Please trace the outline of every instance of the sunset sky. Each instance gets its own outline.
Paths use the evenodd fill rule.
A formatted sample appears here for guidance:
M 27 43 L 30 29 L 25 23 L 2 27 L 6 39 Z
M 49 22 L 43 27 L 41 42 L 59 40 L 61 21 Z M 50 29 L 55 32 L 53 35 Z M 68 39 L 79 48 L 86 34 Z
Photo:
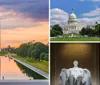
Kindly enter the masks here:
M 48 24 L 48 0 L 0 0 L 0 15 L 1 31 L 1 47 L 7 47 L 9 45 L 16 47 L 20 45 L 22 43 L 28 42 L 33 40 L 38 41 L 45 42 L 43 43 L 48 43 L 48 29 L 49 31 Z

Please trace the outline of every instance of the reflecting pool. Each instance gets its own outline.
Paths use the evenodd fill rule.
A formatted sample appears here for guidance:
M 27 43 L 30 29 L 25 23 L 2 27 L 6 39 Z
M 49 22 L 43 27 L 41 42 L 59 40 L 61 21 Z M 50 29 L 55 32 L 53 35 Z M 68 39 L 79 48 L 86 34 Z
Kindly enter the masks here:
M 44 77 L 33 71 L 19 63 L 8 57 L 2 56 L 0 56 L 1 67 L 0 65 L 1 68 L 0 69 L 1 72 L 0 73 L 1 80 L 32 80 L 37 79 L 35 80 L 39 79 L 37 80 L 42 79 L 46 79 Z

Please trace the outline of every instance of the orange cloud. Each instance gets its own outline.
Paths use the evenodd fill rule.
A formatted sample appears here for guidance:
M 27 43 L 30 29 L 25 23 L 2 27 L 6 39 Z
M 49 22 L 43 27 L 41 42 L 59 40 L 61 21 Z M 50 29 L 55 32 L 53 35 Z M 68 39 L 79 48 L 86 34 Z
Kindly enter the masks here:
M 49 38 L 48 33 L 49 29 L 48 22 L 40 22 L 40 26 L 27 28 L 23 28 L 9 29 L 2 29 L 1 32 L 1 47 L 7 47 L 9 45 L 16 47 L 20 45 L 22 43 L 28 42 L 33 40 L 38 41 L 45 43 L 49 42 L 48 41 L 48 36 Z

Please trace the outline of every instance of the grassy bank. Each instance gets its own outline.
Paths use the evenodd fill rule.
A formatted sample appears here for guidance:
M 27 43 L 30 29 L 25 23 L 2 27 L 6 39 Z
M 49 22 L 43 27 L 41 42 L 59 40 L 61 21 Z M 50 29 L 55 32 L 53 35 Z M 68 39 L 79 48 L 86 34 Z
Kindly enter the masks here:
M 86 37 L 88 38 L 51 38 L 51 41 L 100 41 L 100 38 L 94 38 L 90 37 L 92 38 Z
M 48 66 L 49 68 L 48 64 L 48 61 L 38 61 L 34 59 L 30 59 L 28 58 L 15 55 L 12 57 L 14 57 L 26 63 L 39 69 L 47 73 L 49 72 Z
M 3 56 L 7 54 L 7 52 L 0 52 L 0 56 Z

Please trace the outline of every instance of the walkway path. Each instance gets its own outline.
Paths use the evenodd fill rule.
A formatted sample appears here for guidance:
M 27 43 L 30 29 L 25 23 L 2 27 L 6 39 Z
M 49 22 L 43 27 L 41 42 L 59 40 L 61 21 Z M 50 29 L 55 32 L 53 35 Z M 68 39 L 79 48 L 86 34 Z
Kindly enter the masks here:
M 11 56 L 8 56 L 13 59 L 19 63 L 23 65 L 32 70 L 41 75 L 47 79 L 48 79 L 49 75 L 47 73 L 40 70 L 24 62 L 15 58 Z

